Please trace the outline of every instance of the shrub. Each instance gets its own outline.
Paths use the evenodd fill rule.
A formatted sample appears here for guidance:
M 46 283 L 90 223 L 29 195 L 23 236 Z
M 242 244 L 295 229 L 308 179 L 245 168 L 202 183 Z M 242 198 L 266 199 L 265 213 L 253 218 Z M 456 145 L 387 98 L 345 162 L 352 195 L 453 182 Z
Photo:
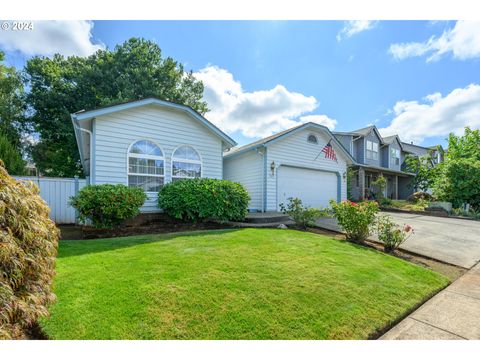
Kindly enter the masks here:
M 394 203 L 393 202 L 390 198 L 382 198 L 379 202 L 380 205 L 383 206 L 390 206 Z
M 83 222 L 89 219 L 94 227 L 99 228 L 112 228 L 119 225 L 125 220 L 133 217 L 139 214 L 139 209 L 146 200 L 146 196 L 143 190 L 139 188 L 128 187 L 121 184 L 114 185 L 110 184 L 104 184 L 100 185 L 89 185 L 80 190 L 77 196 L 71 198 L 70 203 L 79 212 L 79 219 Z
M 477 180 L 480 178 L 480 160 L 470 159 L 458 159 L 454 160 L 449 160 L 441 166 L 440 176 L 434 185 L 434 195 L 441 201 L 451 202 L 454 208 L 460 207 L 464 204 L 468 203 L 476 209 L 480 209 L 480 181 Z
M 288 205 L 280 204 L 280 209 L 284 214 L 288 214 L 293 220 L 298 227 L 305 229 L 309 226 L 314 225 L 316 220 L 322 216 L 325 212 L 320 209 L 312 208 L 307 206 L 303 206 L 301 199 L 297 198 L 288 198 Z
M 407 201 L 411 202 L 416 203 L 421 200 L 428 201 L 433 201 L 434 199 L 434 197 L 430 194 L 426 192 L 419 191 L 414 193 L 407 198 Z
M 244 219 L 247 214 L 248 204 L 250 200 L 249 194 L 241 184 L 225 180 L 202 178 L 185 179 L 167 184 L 162 187 L 159 193 L 158 200 L 158 206 L 171 216 L 178 219 L 194 221 L 204 221 L 210 219 L 221 222 L 230 221 L 240 221 Z
M 370 234 L 370 229 L 375 220 L 375 216 L 378 211 L 378 204 L 373 201 L 367 201 L 359 203 L 348 201 L 343 201 L 339 203 L 332 200 L 330 203 L 332 208 L 333 215 L 337 220 L 339 225 L 346 233 L 347 240 L 359 243 L 363 243 L 367 239 Z
M 55 273 L 55 262 L 59 232 L 53 221 L 49 219 L 49 208 L 39 195 L 39 189 L 33 182 L 17 181 L 10 177 L 0 160 L 0 339 L 17 339 L 26 338 L 27 329 L 34 325 L 39 317 L 48 315 L 47 305 L 51 304 L 55 299 L 52 289 L 52 283 Z
M 379 241 L 383 243 L 385 252 L 392 252 L 395 250 L 411 236 L 414 232 L 413 228 L 409 225 L 404 225 L 402 230 L 397 224 L 393 222 L 391 217 L 387 215 L 381 215 L 376 220 L 376 231 Z

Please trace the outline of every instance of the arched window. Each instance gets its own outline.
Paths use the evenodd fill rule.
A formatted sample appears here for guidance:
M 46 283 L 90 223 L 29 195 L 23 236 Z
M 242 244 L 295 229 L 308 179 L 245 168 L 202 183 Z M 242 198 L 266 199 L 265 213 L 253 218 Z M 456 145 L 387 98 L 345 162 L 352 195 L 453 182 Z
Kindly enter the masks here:
M 187 145 L 182 145 L 175 150 L 172 156 L 172 181 L 176 181 L 185 178 L 196 178 L 201 177 L 202 169 L 202 164 L 200 156 L 196 150 L 192 147 Z
M 314 144 L 318 144 L 318 140 L 316 136 L 312 134 L 311 134 L 309 135 L 308 136 L 307 141 L 310 143 Z
M 164 183 L 164 156 L 162 150 L 157 145 L 150 141 L 146 140 L 140 140 L 131 145 L 128 152 L 128 185 L 131 187 L 138 187 L 147 192 L 158 192 Z

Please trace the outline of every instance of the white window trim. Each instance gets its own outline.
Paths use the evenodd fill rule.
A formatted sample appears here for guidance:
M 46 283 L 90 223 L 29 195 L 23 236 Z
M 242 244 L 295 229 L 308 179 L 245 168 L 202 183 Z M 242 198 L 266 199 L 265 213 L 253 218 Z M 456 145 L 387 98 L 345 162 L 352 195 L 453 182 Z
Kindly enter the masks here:
M 170 168 L 171 168 L 171 180 L 173 183 L 173 179 L 193 179 L 197 177 L 187 176 L 174 176 L 173 173 L 173 163 L 174 161 L 200 165 L 200 178 L 203 178 L 203 159 L 200 152 L 193 146 L 189 144 L 184 144 L 177 146 L 172 152 Z M 177 150 L 184 146 L 189 147 L 193 149 L 197 154 L 199 156 L 200 160 L 192 160 L 177 158 L 176 159 L 174 155 Z
M 166 179 L 165 175 L 166 171 L 166 160 L 165 153 L 162 147 L 156 142 L 150 139 L 137 139 L 130 144 L 127 150 L 126 164 L 127 172 L 126 181 L 126 185 L 129 186 L 129 175 L 137 176 L 160 177 L 164 179 L 163 184 L 166 185 Z M 129 157 L 140 158 L 158 160 L 163 160 L 163 168 L 164 175 L 154 174 L 134 173 L 129 171 Z M 139 141 L 147 141 L 152 143 L 160 149 L 162 156 L 133 153 L 130 153 L 132 146 Z M 159 193 L 155 191 L 144 191 L 148 195 L 156 195 Z

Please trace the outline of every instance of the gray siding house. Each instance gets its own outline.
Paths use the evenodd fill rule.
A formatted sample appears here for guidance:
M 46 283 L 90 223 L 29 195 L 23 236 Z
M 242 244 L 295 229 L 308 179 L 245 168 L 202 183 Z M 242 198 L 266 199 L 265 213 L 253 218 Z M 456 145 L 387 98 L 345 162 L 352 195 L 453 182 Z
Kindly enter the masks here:
M 383 196 L 393 199 L 405 199 L 415 191 L 411 185 L 412 180 L 415 175 L 404 171 L 405 168 L 404 163 L 406 155 L 423 156 L 429 154 L 433 155 L 435 162 L 439 162 L 443 161 L 442 152 L 435 147 L 428 148 L 417 145 L 402 142 L 398 135 L 386 137 L 382 137 L 377 128 L 373 125 L 350 132 L 334 132 L 335 137 L 340 141 L 345 148 L 349 150 L 355 162 L 351 167 L 355 173 L 351 180 L 350 187 L 351 197 L 358 200 L 372 198 L 375 190 L 372 184 L 381 174 L 387 179 L 387 185 Z

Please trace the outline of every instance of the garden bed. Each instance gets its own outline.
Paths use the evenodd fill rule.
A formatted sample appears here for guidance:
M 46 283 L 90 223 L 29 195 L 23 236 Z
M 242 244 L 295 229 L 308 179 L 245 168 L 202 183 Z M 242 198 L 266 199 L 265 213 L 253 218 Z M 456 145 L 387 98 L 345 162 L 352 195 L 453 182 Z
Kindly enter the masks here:
M 221 224 L 214 222 L 198 222 L 198 223 L 183 221 L 172 218 L 163 213 L 147 213 L 141 214 L 134 218 L 126 221 L 119 227 L 112 229 L 99 229 L 89 226 L 59 225 L 61 232 L 61 238 L 64 240 L 73 240 L 109 238 L 131 236 L 149 234 L 160 234 L 176 232 L 203 230 L 224 229 L 233 228 L 227 224 Z

